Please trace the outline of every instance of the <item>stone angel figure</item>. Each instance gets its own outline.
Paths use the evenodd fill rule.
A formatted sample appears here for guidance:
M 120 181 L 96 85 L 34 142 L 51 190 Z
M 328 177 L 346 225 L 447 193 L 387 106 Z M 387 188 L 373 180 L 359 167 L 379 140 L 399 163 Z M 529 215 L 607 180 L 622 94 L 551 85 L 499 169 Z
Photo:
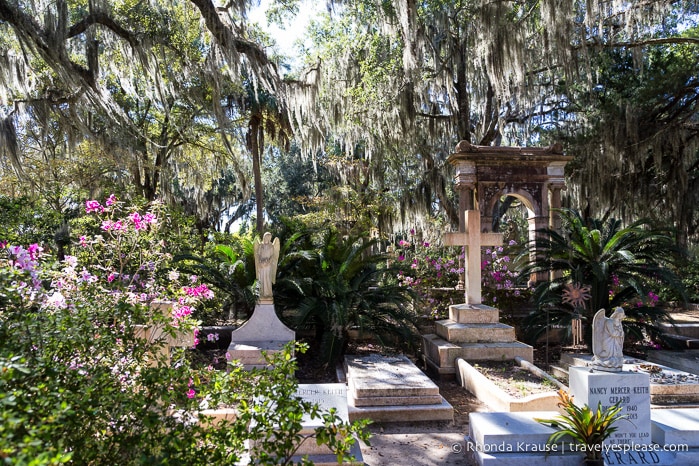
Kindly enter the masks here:
M 610 317 L 605 317 L 605 309 L 600 309 L 595 315 L 593 319 L 592 336 L 592 344 L 593 356 L 592 366 L 597 369 L 610 372 L 617 372 L 622 370 L 624 358 L 623 351 L 624 332 L 622 324 L 622 320 L 625 316 L 624 310 L 620 307 L 616 307 Z
M 276 281 L 276 273 L 280 247 L 278 238 L 271 240 L 272 236 L 270 232 L 265 232 L 262 242 L 258 239 L 254 245 L 254 252 L 256 272 L 256 277 L 258 281 L 259 291 L 259 301 L 272 302 L 273 298 L 272 286 Z

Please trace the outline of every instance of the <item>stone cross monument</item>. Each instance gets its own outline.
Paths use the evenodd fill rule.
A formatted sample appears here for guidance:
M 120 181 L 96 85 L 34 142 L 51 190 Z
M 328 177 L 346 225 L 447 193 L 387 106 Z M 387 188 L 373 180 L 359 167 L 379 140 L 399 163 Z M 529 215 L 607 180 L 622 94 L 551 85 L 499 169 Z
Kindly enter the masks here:
M 465 294 L 466 304 L 481 304 L 481 283 L 482 279 L 481 268 L 481 246 L 501 246 L 503 242 L 503 235 L 500 233 L 482 233 L 480 226 L 480 212 L 475 210 L 465 210 L 466 222 L 465 231 L 449 233 L 445 234 L 445 246 L 465 246 Z

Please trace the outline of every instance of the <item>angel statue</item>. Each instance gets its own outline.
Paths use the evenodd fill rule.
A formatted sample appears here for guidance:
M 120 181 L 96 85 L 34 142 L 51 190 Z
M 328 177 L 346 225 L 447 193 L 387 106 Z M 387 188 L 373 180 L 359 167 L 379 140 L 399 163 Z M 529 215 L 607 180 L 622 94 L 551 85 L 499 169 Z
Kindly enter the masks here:
M 605 317 L 605 309 L 600 309 L 595 315 L 593 319 L 592 336 L 592 342 L 593 356 L 592 366 L 597 369 L 610 372 L 617 372 L 622 370 L 624 358 L 623 353 L 624 329 L 623 331 L 622 320 L 625 316 L 624 310 L 620 307 L 616 307 L 610 317 Z
M 254 246 L 254 252 L 256 272 L 256 276 L 259 286 L 259 301 L 272 302 L 273 298 L 272 286 L 276 280 L 276 273 L 280 247 L 278 237 L 271 242 L 272 234 L 266 231 L 261 242 L 258 238 Z

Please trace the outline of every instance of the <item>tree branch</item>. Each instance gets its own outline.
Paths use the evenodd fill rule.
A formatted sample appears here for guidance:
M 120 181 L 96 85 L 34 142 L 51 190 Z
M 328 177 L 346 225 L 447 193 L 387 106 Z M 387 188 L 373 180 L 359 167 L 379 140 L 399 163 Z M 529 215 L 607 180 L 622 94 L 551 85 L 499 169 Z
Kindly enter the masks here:
M 232 49 L 248 57 L 251 62 L 264 66 L 269 66 L 276 72 L 276 64 L 270 61 L 263 49 L 253 42 L 242 39 L 233 34 L 231 30 L 221 19 L 216 8 L 211 0 L 190 0 L 199 10 L 205 22 L 207 28 L 212 35 L 223 49 Z M 272 77 L 276 80 L 276 76 Z
M 106 27 L 119 36 L 126 40 L 133 47 L 137 47 L 139 42 L 135 35 L 121 26 L 110 16 L 102 12 L 95 12 L 90 14 L 79 22 L 75 24 L 68 30 L 67 35 L 68 39 L 74 37 L 83 33 L 91 26 L 95 24 L 100 24 Z

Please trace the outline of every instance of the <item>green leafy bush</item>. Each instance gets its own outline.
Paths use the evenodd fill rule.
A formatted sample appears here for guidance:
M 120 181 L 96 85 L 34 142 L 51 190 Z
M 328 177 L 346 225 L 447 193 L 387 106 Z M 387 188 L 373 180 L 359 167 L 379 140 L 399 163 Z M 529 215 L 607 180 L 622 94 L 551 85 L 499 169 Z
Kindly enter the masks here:
M 398 272 L 396 268 L 386 266 L 387 256 L 373 252 L 377 242 L 360 237 L 343 237 L 334 230 L 327 230 L 320 244 L 313 250 L 293 251 L 285 254 L 280 264 L 279 278 L 275 287 L 275 304 L 295 313 L 297 326 L 314 325 L 324 358 L 327 363 L 335 363 L 344 352 L 350 339 L 350 332 L 354 330 L 378 339 L 380 343 L 392 343 L 411 344 L 414 329 L 415 315 L 411 307 L 413 292 L 389 280 Z

